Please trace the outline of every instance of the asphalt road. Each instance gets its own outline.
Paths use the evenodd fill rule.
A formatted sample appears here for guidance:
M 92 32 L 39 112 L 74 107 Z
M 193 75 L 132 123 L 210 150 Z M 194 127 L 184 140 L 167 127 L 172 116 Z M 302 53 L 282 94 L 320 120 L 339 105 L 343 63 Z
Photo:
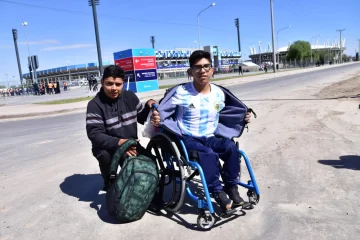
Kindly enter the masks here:
M 31 103 L 34 103 L 50 101 L 67 99 L 72 98 L 77 98 L 82 97 L 93 96 L 98 92 L 91 92 L 90 95 L 88 91 L 89 87 L 87 86 L 83 86 L 81 87 L 72 87 L 70 91 L 65 91 L 64 92 L 62 88 L 60 94 L 45 95 L 37 96 L 32 95 L 18 96 L 8 97 L 4 98 L 0 95 L 0 105 L 19 105 Z M 159 80 L 159 86 L 165 86 L 178 84 L 189 81 L 188 78 L 182 78 L 176 78 Z M 225 77 L 238 76 L 238 73 L 231 73 L 227 74 L 222 74 L 216 75 L 216 78 L 221 78 Z M 247 76 L 264 73 L 262 72 L 248 72 L 243 75 Z
M 108 217 L 104 201 L 105 196 L 100 190 L 102 183 L 97 164 L 90 151 L 90 144 L 85 131 L 85 113 L 50 117 L 4 122 L 0 122 L 0 135 L 2 140 L 0 146 L 1 159 L 0 164 L 0 239 L 107 239 L 111 238 L 122 239 L 185 239 L 199 237 L 211 239 L 314 239 L 305 237 L 312 234 L 310 216 L 302 214 L 296 220 L 301 224 L 305 222 L 307 227 L 302 228 L 303 232 L 293 231 L 294 225 L 285 223 L 291 219 L 286 211 L 276 211 L 274 199 L 278 199 L 277 193 L 267 188 L 267 178 L 272 170 L 258 162 L 253 165 L 255 174 L 258 179 L 260 189 L 264 194 L 259 206 L 253 210 L 245 212 L 236 218 L 220 222 L 212 231 L 204 233 L 196 231 L 196 208 L 186 204 L 179 214 L 162 216 L 146 214 L 142 220 L 129 224 L 118 224 Z M 267 80 L 228 87 L 234 94 L 252 107 L 260 109 L 266 99 L 281 99 L 299 98 L 298 92 L 349 77 L 360 71 L 360 65 L 356 64 L 335 68 L 277 78 L 273 75 Z M 295 177 L 290 172 L 279 173 L 275 182 L 288 181 L 292 183 Z M 331 239 L 331 237 L 323 238 L 322 231 L 335 235 L 338 230 L 331 225 L 325 225 L 319 231 L 320 239 Z M 341 238 L 333 239 L 359 239 L 354 233 L 358 233 L 359 229 L 350 231 Z M 250 153 L 257 154 L 260 150 L 247 144 Z M 343 189 L 352 189 L 351 183 L 346 183 Z M 345 202 L 344 203 L 359 207 L 359 203 Z M 309 184 L 307 191 L 311 192 L 314 187 Z M 297 186 L 288 186 L 284 193 Z M 296 201 L 297 196 L 292 196 L 289 201 Z M 269 112 L 267 116 L 263 110 L 263 117 L 271 117 Z M 358 216 L 349 220 L 349 221 L 359 220 Z M 347 224 L 346 220 L 340 219 L 341 223 Z M 148 140 L 142 139 L 145 145 Z M 304 98 L 312 98 L 304 94 Z M 261 138 L 257 144 L 261 145 Z M 316 199 L 316 193 L 312 196 Z

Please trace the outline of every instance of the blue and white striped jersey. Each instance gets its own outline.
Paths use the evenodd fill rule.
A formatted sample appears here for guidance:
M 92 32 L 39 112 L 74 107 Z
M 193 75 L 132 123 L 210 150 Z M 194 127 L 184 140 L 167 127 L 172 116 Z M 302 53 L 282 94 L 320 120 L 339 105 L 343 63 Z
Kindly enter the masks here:
M 225 107 L 225 97 L 224 93 L 220 88 L 213 84 L 211 84 L 211 92 L 208 94 L 201 94 L 194 88 L 193 83 L 187 83 L 177 89 L 176 93 L 172 97 L 172 104 L 177 106 L 176 115 L 176 120 L 178 125 L 182 132 L 182 134 L 194 137 L 208 137 L 213 136 L 218 124 L 220 111 Z

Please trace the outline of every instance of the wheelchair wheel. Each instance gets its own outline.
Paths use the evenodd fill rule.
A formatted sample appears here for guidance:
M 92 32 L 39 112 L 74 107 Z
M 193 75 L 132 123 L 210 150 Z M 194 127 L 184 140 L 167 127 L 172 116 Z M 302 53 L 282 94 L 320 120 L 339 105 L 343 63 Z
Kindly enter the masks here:
M 248 189 L 247 195 L 249 199 L 249 201 L 250 203 L 255 205 L 259 203 L 260 197 L 256 192 L 249 190 Z
M 207 212 L 203 212 L 198 215 L 197 222 L 197 226 L 202 230 L 210 230 L 213 226 L 215 223 L 215 218 L 211 213 Z
M 179 210 L 182 205 L 184 201 L 185 193 L 185 184 L 184 168 L 180 153 L 177 147 L 175 142 L 169 137 L 165 134 L 161 133 L 157 133 L 150 141 L 146 149 L 150 151 L 156 156 L 158 162 L 159 168 L 160 179 L 159 188 L 159 194 L 162 199 L 163 203 L 163 208 L 168 211 L 175 212 Z M 166 188 L 170 188 L 170 194 L 164 189 Z

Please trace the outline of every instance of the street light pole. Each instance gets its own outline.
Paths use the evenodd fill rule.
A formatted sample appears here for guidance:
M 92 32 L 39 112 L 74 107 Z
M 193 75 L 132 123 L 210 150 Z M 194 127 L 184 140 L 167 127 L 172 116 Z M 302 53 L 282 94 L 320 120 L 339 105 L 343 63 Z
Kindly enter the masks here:
M 9 87 L 8 74 L 5 74 L 6 76 L 8 88 L 9 89 L 10 85 Z
M 345 29 L 340 29 L 342 30 L 336 30 L 340 32 L 340 65 L 342 62 L 342 31 L 345 31 Z
M 288 26 L 283 28 L 277 31 L 277 36 L 276 45 L 277 51 L 279 49 L 278 42 L 278 38 L 279 32 L 286 29 L 291 27 L 291 25 Z M 275 62 L 279 63 L 279 53 L 275 54 L 277 55 L 277 61 Z
M 70 85 L 71 83 L 71 78 L 69 66 L 69 61 L 67 61 L 67 67 L 69 75 L 69 79 L 68 80 Z
M 206 10 L 213 6 L 215 6 L 215 2 L 213 3 L 209 6 L 198 13 L 197 19 L 198 33 L 198 38 L 199 50 L 200 48 L 200 33 L 199 18 L 200 14 Z
M 20 60 L 17 41 L 18 38 L 17 29 L 12 29 L 14 43 L 15 49 L 17 60 L 19 74 L 21 86 L 22 86 L 22 89 L 24 89 L 23 80 L 21 65 Z
M 102 64 L 102 60 L 100 43 L 98 27 L 97 14 L 96 9 L 96 5 L 99 5 L 99 0 L 88 0 L 89 4 L 89 6 L 92 6 L 93 15 L 95 31 L 96 41 L 98 58 L 99 66 L 99 75 L 101 79 L 102 73 L 102 68 L 103 68 Z
M 275 63 L 276 65 L 275 47 L 274 32 L 274 25 L 273 8 L 273 0 L 270 0 L 271 17 L 271 22 L 272 36 L 272 40 L 273 56 L 273 70 L 275 74 L 276 72 L 276 68 Z
M 26 35 L 26 39 L 28 51 L 28 58 L 30 62 L 31 71 L 30 71 L 32 83 L 34 83 L 34 67 L 33 62 L 31 58 L 30 50 L 28 42 L 28 37 L 27 28 L 28 22 L 22 22 L 22 24 L 25 28 Z

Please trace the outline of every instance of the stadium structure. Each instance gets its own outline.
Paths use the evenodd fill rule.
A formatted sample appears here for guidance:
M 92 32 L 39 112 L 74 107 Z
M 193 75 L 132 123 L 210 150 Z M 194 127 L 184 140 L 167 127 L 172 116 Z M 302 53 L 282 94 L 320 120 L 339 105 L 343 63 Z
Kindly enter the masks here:
M 322 45 L 318 44 L 318 41 L 315 42 L 317 43 L 311 46 L 312 53 L 319 52 L 328 52 L 328 58 L 324 60 L 329 63 L 331 62 L 336 63 L 340 58 L 340 41 L 336 40 L 330 44 L 328 41 Z M 261 65 L 265 63 L 272 65 L 273 63 L 273 50 L 269 42 L 266 51 L 263 51 L 260 45 L 258 47 L 258 52 L 254 46 L 250 46 L 250 53 L 249 57 L 254 64 Z M 281 47 L 275 52 L 276 56 L 276 62 L 281 64 L 285 61 L 288 54 L 289 47 L 292 45 L 289 42 L 288 46 Z M 345 38 L 342 42 L 342 47 L 341 49 L 343 53 L 345 49 Z
M 37 71 L 34 75 L 38 83 L 59 81 L 61 85 L 65 81 L 71 84 L 73 81 L 77 86 L 77 82 L 81 85 L 87 85 L 87 80 L 88 76 L 93 75 L 99 80 L 99 73 L 97 61 L 92 63 L 88 63 L 64 66 Z M 161 79 L 175 77 L 183 77 L 187 76 L 187 71 L 189 67 L 189 58 L 192 52 L 197 49 L 185 48 L 176 48 L 173 50 L 157 50 L 155 51 L 158 79 Z M 241 53 L 234 51 L 229 51 L 221 49 L 217 46 L 205 46 L 203 50 L 210 52 L 212 57 L 214 67 L 219 71 L 223 70 L 224 71 L 235 66 L 238 66 L 241 61 Z M 32 78 L 29 72 L 22 75 L 27 82 L 28 83 L 32 83 Z M 113 64 L 115 64 L 114 61 L 103 62 L 103 67 Z

